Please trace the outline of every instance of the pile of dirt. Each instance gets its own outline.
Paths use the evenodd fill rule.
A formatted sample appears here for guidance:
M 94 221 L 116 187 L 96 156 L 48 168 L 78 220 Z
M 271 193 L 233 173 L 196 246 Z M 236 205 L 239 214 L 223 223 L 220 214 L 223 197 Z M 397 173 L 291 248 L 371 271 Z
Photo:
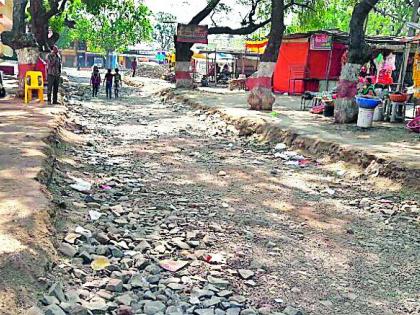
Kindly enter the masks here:
M 144 63 L 139 63 L 138 65 L 137 74 L 138 76 L 150 78 L 155 79 L 159 79 L 165 74 L 167 70 L 167 66 L 158 64 L 156 63 L 146 62 Z

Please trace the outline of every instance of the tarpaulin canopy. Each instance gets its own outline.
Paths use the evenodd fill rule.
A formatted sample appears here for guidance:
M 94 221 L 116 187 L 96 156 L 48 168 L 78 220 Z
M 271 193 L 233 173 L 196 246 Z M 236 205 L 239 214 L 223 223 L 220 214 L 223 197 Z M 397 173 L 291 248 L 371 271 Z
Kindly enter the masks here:
M 264 40 L 257 41 L 253 41 L 249 40 L 245 42 L 245 46 L 247 50 L 248 51 L 262 54 L 264 52 L 268 42 L 268 39 L 264 39 Z

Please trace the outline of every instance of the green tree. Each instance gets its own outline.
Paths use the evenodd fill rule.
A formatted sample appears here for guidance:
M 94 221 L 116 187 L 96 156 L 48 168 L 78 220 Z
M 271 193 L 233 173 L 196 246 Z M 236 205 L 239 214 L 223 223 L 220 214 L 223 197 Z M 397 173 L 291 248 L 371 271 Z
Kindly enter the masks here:
M 350 28 L 350 20 L 354 6 L 360 2 L 357 0 L 316 0 L 312 10 L 298 11 L 293 15 L 292 23 L 287 29 L 288 33 L 304 32 L 324 29 L 340 29 L 338 30 L 349 32 Z M 383 0 L 375 6 L 369 16 L 366 33 L 369 35 L 399 35 L 403 34 L 405 23 L 410 20 L 413 5 L 411 0 Z
M 155 15 L 156 22 L 154 26 L 153 37 L 160 46 L 160 50 L 169 50 L 174 47 L 174 37 L 176 33 L 176 17 L 168 13 L 160 12 Z
M 90 40 L 90 44 L 94 47 L 107 52 L 120 51 L 125 50 L 129 46 L 151 38 L 152 27 L 150 21 L 150 11 L 143 3 L 132 0 L 112 0 L 109 4 L 99 10 L 98 14 L 91 17 L 94 34 Z
M 152 27 L 150 21 L 150 11 L 143 3 L 132 0 L 107 0 L 102 2 L 98 0 L 91 2 L 87 5 L 88 2 L 80 2 L 82 0 L 74 0 L 79 2 L 73 5 L 67 12 L 66 19 L 73 21 L 72 25 L 63 27 L 61 31 L 62 37 L 59 43 L 60 47 L 69 47 L 73 42 L 78 41 L 86 42 L 90 51 L 105 52 L 109 55 L 116 51 L 121 52 L 127 49 L 128 46 L 136 44 L 144 40 L 150 39 L 152 31 Z

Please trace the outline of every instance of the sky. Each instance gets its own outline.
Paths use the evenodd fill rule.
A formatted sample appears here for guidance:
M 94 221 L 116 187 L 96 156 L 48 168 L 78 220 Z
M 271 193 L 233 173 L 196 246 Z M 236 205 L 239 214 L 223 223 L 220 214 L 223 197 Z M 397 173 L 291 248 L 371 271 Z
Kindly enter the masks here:
M 159 12 L 163 12 L 170 13 L 177 17 L 177 22 L 182 23 L 188 23 L 194 15 L 204 8 L 207 2 L 206 0 L 144 0 L 144 3 L 155 13 Z M 237 5 L 235 0 L 224 0 L 223 2 L 228 5 L 235 6 L 235 12 L 232 12 L 227 19 L 222 24 L 232 27 L 239 26 L 239 22 L 241 21 L 241 15 L 246 15 L 246 10 L 240 6 Z M 205 23 L 210 23 L 210 21 L 206 19 Z

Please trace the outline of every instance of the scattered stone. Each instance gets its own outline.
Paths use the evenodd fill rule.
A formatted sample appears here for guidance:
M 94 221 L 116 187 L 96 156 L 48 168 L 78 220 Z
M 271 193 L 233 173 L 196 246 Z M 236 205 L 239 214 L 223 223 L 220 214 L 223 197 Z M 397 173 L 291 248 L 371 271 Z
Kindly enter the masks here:
M 182 315 L 184 314 L 182 309 L 181 307 L 173 306 L 169 306 L 166 310 L 166 315 Z
M 210 299 L 206 300 L 202 302 L 203 306 L 207 308 L 218 305 L 218 304 L 222 302 L 222 299 L 220 297 L 216 297 L 214 296 Z
M 209 290 L 200 289 L 194 288 L 192 291 L 192 296 L 194 296 L 200 299 L 206 297 L 204 298 L 209 298 L 213 296 L 214 294 L 215 293 Z
M 328 307 L 332 307 L 333 305 L 333 303 L 331 301 L 327 300 L 321 300 L 320 303 L 325 306 Z
M 131 294 L 132 293 L 126 293 L 116 298 L 116 301 L 120 304 L 126 305 L 127 306 L 131 306 L 131 304 L 134 300 Z
M 226 280 L 221 278 L 217 278 L 212 276 L 208 276 L 207 281 L 208 279 L 209 283 L 214 285 L 215 286 L 219 288 L 223 288 L 224 289 L 228 287 L 230 283 Z
M 244 269 L 239 269 L 238 272 L 242 279 L 247 280 L 253 277 L 256 274 L 253 271 Z
M 219 292 L 216 294 L 220 297 L 227 298 L 233 295 L 233 292 L 229 290 L 223 290 Z
M 113 292 L 121 292 L 123 288 L 123 281 L 119 279 L 110 279 L 107 284 L 105 289 Z
M 272 308 L 270 307 L 262 307 L 258 309 L 258 314 L 261 315 L 272 315 Z
M 195 305 L 199 304 L 201 303 L 199 298 L 196 296 L 191 296 L 189 300 L 189 303 Z
M 155 264 L 150 264 L 152 265 L 148 265 L 145 269 L 145 271 L 153 275 L 155 275 L 159 274 L 161 270 L 159 266 Z
M 159 301 L 146 301 L 144 305 L 143 310 L 146 315 L 154 315 L 165 310 L 165 304 Z
M 234 301 L 238 303 L 243 304 L 246 302 L 246 297 L 245 297 L 241 295 L 233 295 L 230 299 L 230 301 Z
M 253 280 L 248 280 L 244 282 L 245 284 L 252 287 L 256 287 L 257 285 L 257 283 Z
M 56 305 L 60 304 L 60 302 L 55 296 L 44 295 L 41 301 L 43 304 L 47 305 L 58 304 Z
M 59 252 L 65 256 L 72 258 L 73 257 L 77 254 L 77 250 L 71 245 L 67 243 L 61 243 L 58 250 L 59 250 Z
M 277 152 L 282 152 L 286 150 L 287 149 L 287 145 L 283 143 L 279 143 L 275 146 L 274 151 Z
M 156 300 L 156 298 L 155 294 L 150 291 L 149 291 L 145 292 L 145 293 L 143 297 L 145 299 L 152 300 Z
M 53 304 L 54 305 L 49 305 L 45 310 L 45 315 L 66 315 L 64 311 L 57 305 Z
M 215 315 L 214 310 L 214 309 L 209 308 L 207 309 L 198 309 L 194 310 L 194 314 L 199 315 Z
M 164 269 L 165 270 L 172 272 L 177 272 L 187 266 L 189 263 L 188 261 L 176 260 L 178 261 L 170 260 L 161 260 L 159 263 L 160 267 Z
M 344 295 L 344 296 L 353 301 L 357 299 L 357 295 L 354 293 L 351 292 Z
M 240 313 L 240 315 L 257 315 L 257 312 L 255 310 L 251 309 L 244 309 L 246 310 L 242 310 Z
M 88 315 L 88 312 L 86 308 L 79 304 L 71 304 L 65 311 L 70 315 Z
M 61 302 L 65 302 L 67 301 L 63 290 L 63 284 L 62 286 L 61 282 L 55 282 L 50 288 L 48 292 L 49 295 L 54 296 Z
M 226 310 L 226 315 L 239 315 L 241 310 L 240 308 L 234 307 L 232 308 L 230 308 Z
M 109 309 L 109 307 L 103 298 L 95 297 L 88 302 L 86 302 L 82 303 L 82 305 L 95 314 L 99 313 L 101 314 L 105 312 Z
M 96 294 L 100 297 L 106 300 L 112 300 L 114 297 L 114 295 L 110 292 L 106 290 L 100 289 L 102 290 L 99 290 Z
M 169 288 L 176 291 L 183 290 L 185 288 L 184 285 L 176 283 L 170 283 L 166 286 Z
M 104 233 L 103 232 L 99 232 L 94 235 L 96 236 L 94 236 L 97 241 L 102 244 L 108 244 L 110 240 L 108 236 Z
M 77 239 L 81 236 L 80 235 L 75 233 L 68 233 L 64 239 L 67 243 L 74 244 L 76 240 Z
M 148 276 L 146 280 L 151 284 L 155 284 L 159 283 L 160 279 L 160 276 L 158 275 L 150 275 L 152 276 Z
M 180 239 L 176 238 L 177 239 L 173 239 L 172 242 L 175 246 L 181 249 L 185 250 L 189 250 L 190 248 L 190 246 L 185 242 Z
M 129 282 L 133 288 L 136 288 L 144 286 L 146 284 L 146 280 L 145 279 L 142 275 L 136 274 L 137 275 L 133 275 Z
M 119 307 L 117 315 L 134 315 L 134 312 L 132 308 L 128 306 L 123 305 Z
M 26 315 L 44 315 L 44 312 L 39 308 L 40 307 L 34 306 L 30 308 L 23 314 Z
M 284 314 L 287 315 L 305 315 L 301 311 L 291 306 L 287 306 L 283 311 Z

